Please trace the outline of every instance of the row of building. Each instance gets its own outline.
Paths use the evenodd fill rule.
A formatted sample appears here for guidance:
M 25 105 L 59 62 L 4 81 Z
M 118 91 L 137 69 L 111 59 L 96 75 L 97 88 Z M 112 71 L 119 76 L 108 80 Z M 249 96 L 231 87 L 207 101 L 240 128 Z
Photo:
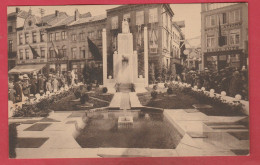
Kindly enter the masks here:
M 72 70 L 80 74 L 84 66 L 87 61 L 96 61 L 94 62 L 102 68 L 102 30 L 106 28 L 107 36 L 107 44 L 108 66 L 112 65 L 114 51 L 117 51 L 117 34 L 122 32 L 121 22 L 125 19 L 128 20 L 130 31 L 133 35 L 134 43 L 133 42 L 134 50 L 138 51 L 138 56 L 142 57 L 144 52 L 144 27 L 148 27 L 149 64 L 154 64 L 158 67 L 170 67 L 171 63 L 177 66 L 183 64 L 183 51 L 186 47 L 182 45 L 185 37 L 181 29 L 185 27 L 185 22 L 173 22 L 174 13 L 168 4 L 145 4 L 141 5 L 124 5 L 107 10 L 105 15 L 92 16 L 89 12 L 82 14 L 75 10 L 74 15 L 70 16 L 65 13 L 57 10 L 52 14 L 40 17 L 33 14 L 31 10 L 27 11 L 23 11 L 17 8 L 15 12 L 8 14 L 8 66 L 9 74 L 18 74 L 24 72 L 28 72 L 40 71 L 46 73 L 53 71 L 66 72 Z M 108 68 L 108 75 L 112 75 L 112 70 Z
M 248 66 L 248 7 L 247 3 L 205 3 L 201 5 L 201 42 L 202 64 L 202 68 L 207 68 L 210 70 L 216 71 L 230 67 L 236 68 L 240 70 L 244 66 L 246 69 Z

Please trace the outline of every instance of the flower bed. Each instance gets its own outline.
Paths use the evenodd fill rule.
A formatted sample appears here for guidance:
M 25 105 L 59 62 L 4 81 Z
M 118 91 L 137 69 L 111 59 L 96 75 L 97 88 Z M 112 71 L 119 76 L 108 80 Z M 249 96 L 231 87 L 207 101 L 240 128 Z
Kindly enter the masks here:
M 209 90 L 211 91 L 206 91 L 204 87 L 203 87 L 200 89 L 197 88 L 197 86 L 191 87 L 191 85 L 190 84 L 173 81 L 169 84 L 169 88 L 175 88 L 175 90 L 178 90 L 186 94 L 188 94 L 194 97 L 200 101 L 206 104 L 211 104 L 223 109 L 228 109 L 232 111 L 239 111 L 244 113 L 248 115 L 249 114 L 245 112 L 246 107 L 247 109 L 246 105 L 243 104 L 241 98 L 238 96 L 235 97 L 237 98 L 234 98 L 226 96 L 224 91 L 223 90 L 222 94 L 213 93 L 215 92 L 214 89 Z
M 51 110 L 49 109 L 51 105 L 55 104 L 56 103 L 62 99 L 73 93 L 78 87 L 77 86 L 68 89 L 59 91 L 55 93 L 52 93 L 48 95 L 41 96 L 32 100 L 27 100 L 27 102 L 21 106 L 16 106 L 14 110 L 13 117 L 47 117 Z

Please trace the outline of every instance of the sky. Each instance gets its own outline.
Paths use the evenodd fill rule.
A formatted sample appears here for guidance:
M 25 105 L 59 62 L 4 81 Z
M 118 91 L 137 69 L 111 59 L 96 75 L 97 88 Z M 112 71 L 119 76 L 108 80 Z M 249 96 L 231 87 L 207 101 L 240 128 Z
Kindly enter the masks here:
M 201 4 L 197 3 L 195 4 L 172 4 L 170 5 L 174 13 L 173 21 L 185 21 L 185 29 L 183 29 L 186 38 L 190 44 L 190 46 L 194 46 L 195 47 L 199 45 L 200 45 L 201 25 L 201 14 L 200 16 L 201 8 Z M 120 5 L 76 5 L 70 6 L 72 5 L 68 6 L 58 6 L 60 7 L 54 6 L 31 6 L 32 13 L 36 15 L 40 15 L 39 10 L 39 8 L 43 8 L 45 11 L 45 15 L 52 14 L 57 10 L 65 12 L 69 15 L 73 15 L 76 8 L 77 9 L 78 9 L 81 14 L 83 13 L 90 12 L 93 16 L 103 14 L 105 14 L 107 9 L 113 8 L 118 6 Z M 23 10 L 27 11 L 31 8 L 28 6 L 20 6 L 20 9 Z M 8 13 L 14 12 L 15 11 L 15 7 L 8 7 Z M 195 37 L 197 37 L 197 39 L 191 39 Z M 186 46 L 189 47 L 189 45 Z

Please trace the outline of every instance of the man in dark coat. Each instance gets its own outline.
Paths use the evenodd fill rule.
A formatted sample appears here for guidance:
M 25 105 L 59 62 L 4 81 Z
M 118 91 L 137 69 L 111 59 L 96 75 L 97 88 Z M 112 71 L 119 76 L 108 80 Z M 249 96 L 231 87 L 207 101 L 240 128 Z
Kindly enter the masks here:
M 14 83 L 14 89 L 16 93 L 15 100 L 15 102 L 21 102 L 22 100 L 23 92 L 21 82 L 21 80 L 24 78 L 21 76 L 20 75 L 18 81 Z

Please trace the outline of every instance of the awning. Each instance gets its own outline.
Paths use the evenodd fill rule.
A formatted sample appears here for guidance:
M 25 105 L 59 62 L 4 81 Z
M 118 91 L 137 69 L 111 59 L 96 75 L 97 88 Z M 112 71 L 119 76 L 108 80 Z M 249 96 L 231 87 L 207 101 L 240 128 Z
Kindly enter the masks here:
M 7 73 L 10 74 L 18 74 L 25 73 L 23 74 L 28 73 L 26 74 L 32 73 L 36 71 L 38 71 L 43 68 L 46 64 L 35 64 L 33 65 L 18 65 L 16 66 Z

